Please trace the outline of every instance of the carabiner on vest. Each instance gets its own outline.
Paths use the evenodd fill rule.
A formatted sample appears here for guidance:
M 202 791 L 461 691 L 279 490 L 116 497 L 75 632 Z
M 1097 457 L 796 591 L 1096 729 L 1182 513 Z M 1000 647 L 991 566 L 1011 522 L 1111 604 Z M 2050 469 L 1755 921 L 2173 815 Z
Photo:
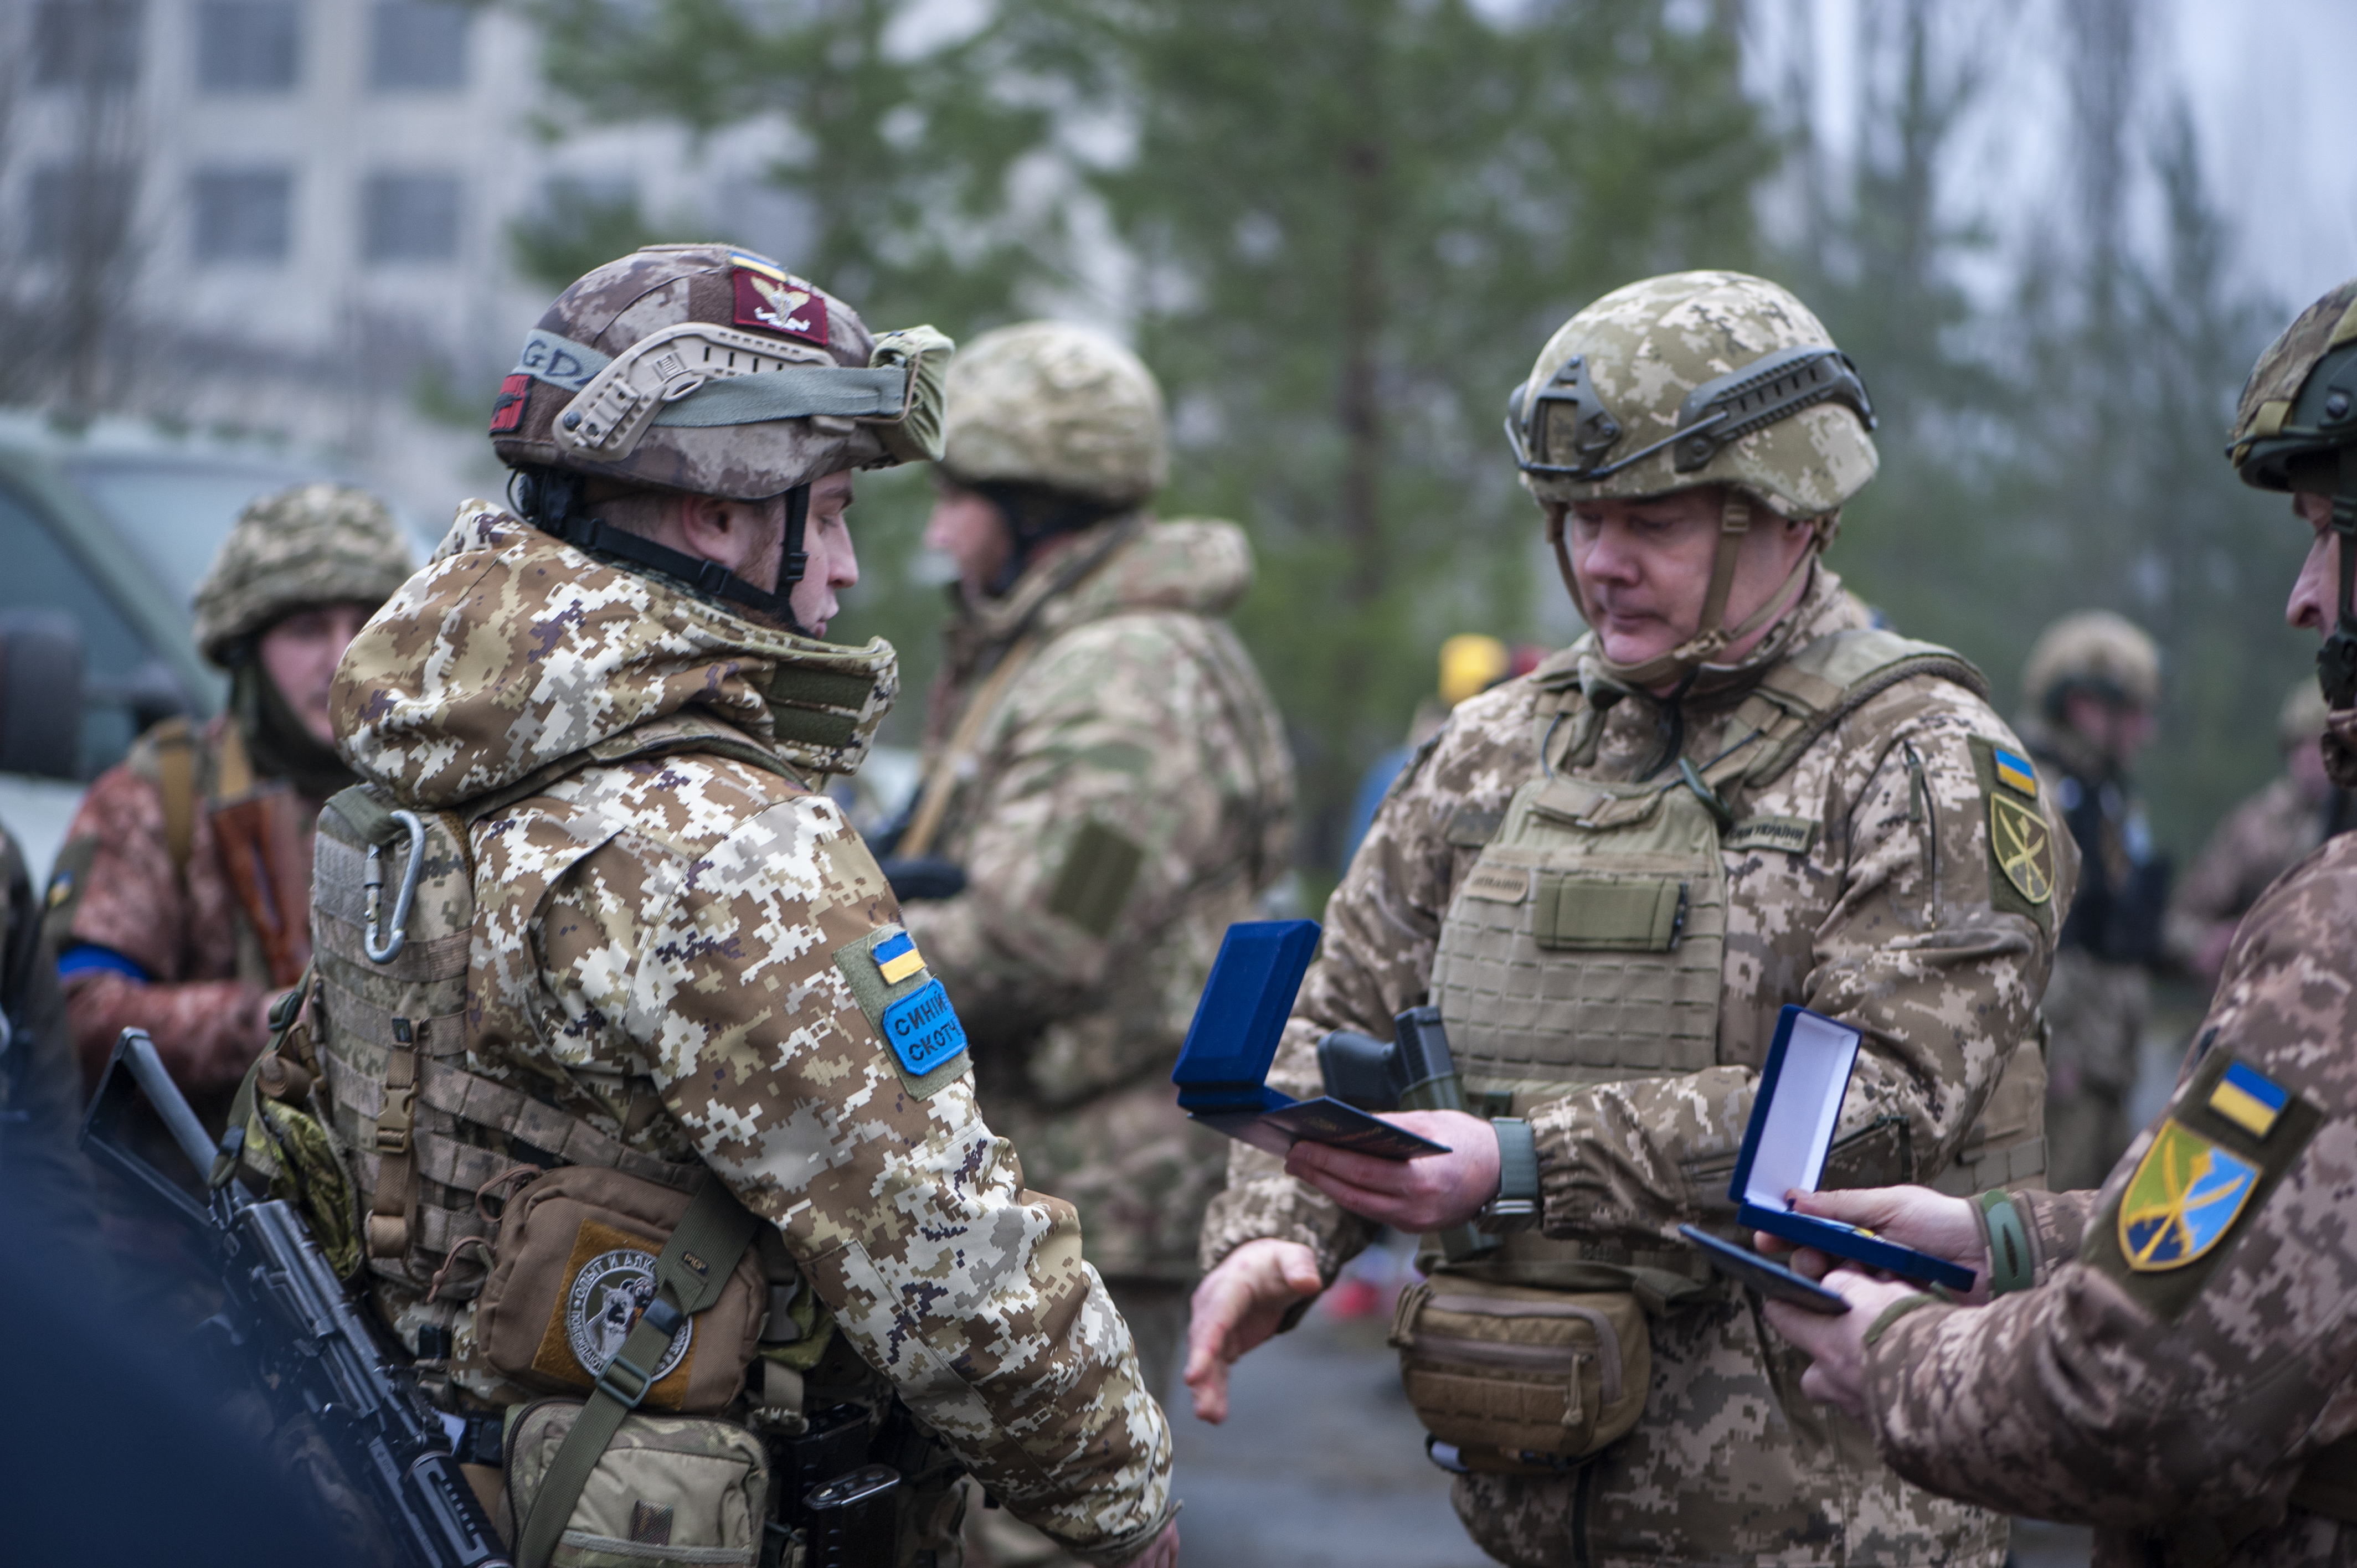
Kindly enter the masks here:
M 363 876 L 366 902 L 364 951 L 371 963 L 388 963 L 400 953 L 405 942 L 405 929 L 422 870 L 425 832 L 422 820 L 413 812 L 400 809 L 390 813 L 409 838 L 409 855 L 395 900 L 390 940 L 381 944 L 380 928 L 384 875 L 382 861 L 382 844 L 371 843 L 367 853 Z

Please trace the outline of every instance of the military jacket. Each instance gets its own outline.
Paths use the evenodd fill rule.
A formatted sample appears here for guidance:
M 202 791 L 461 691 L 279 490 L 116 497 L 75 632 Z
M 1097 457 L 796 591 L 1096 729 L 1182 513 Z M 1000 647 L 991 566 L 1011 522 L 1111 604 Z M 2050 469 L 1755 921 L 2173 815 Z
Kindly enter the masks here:
M 1877 1443 L 1892 1466 L 1924 1486 L 2011 1511 L 2096 1526 L 2098 1564 L 2326 1564 L 2357 1557 L 2357 1453 L 2327 1454 L 2357 1433 L 2357 1243 L 2348 1221 L 2357 1175 L 2357 998 L 2348 936 L 2357 925 L 2357 842 L 2341 835 L 2310 854 L 2263 896 L 2242 924 L 2170 1104 L 2094 1192 L 2016 1191 L 2040 1286 L 1966 1311 L 1912 1297 L 1885 1316 L 1868 1350 L 1867 1371 Z
M 82 946 L 102 950 L 121 962 L 74 969 L 67 979 L 73 1036 L 86 1079 L 93 1083 L 124 1026 L 147 1030 L 174 1077 L 200 1110 L 217 1115 L 269 1036 L 264 1016 L 270 998 L 299 975 L 300 957 L 276 974 L 248 904 L 263 902 L 280 929 L 295 935 L 307 957 L 310 843 L 319 802 L 299 800 L 284 785 L 254 779 L 223 715 L 194 733 L 178 719 L 144 736 L 125 760 L 97 779 L 79 807 L 48 887 L 47 933 L 61 957 Z M 224 797 L 236 797 L 250 809 L 221 817 Z M 167 807 L 167 793 L 182 791 L 187 804 Z M 174 834 L 186 833 L 185 847 L 176 854 Z M 185 783 L 167 783 L 176 767 Z M 280 913 L 271 900 L 294 906 Z
M 900 935 L 899 910 L 877 865 L 833 802 L 809 787 L 821 773 L 855 771 L 898 687 L 889 645 L 848 650 L 768 630 L 657 579 L 605 565 L 479 501 L 466 505 L 433 563 L 386 605 L 348 652 L 334 689 L 338 730 L 357 769 L 406 803 L 470 813 L 476 897 L 466 1031 L 468 1071 L 549 1100 L 631 1149 L 661 1159 L 700 1158 L 776 1230 L 845 1337 L 1007 1506 L 1088 1557 L 1119 1561 L 1147 1543 L 1170 1514 L 1168 1428 L 1140 1380 L 1128 1332 L 1088 1264 L 1071 1206 L 1023 1187 L 1012 1151 L 980 1118 L 964 1057 L 913 1061 L 887 1042 L 879 1024 L 887 996 L 920 982 L 880 963 L 875 950 Z
M 1916 673 L 1870 694 L 1813 739 L 1781 776 L 1726 803 L 1724 940 L 1715 1036 L 1699 1042 L 1704 1065 L 1628 1069 L 1549 1096 L 1516 1095 L 1538 1141 L 1545 1235 L 1599 1264 L 1679 1265 L 1678 1223 L 1731 1221 L 1727 1186 L 1781 1007 L 1797 1002 L 1859 1026 L 1866 1042 L 1842 1111 L 1828 1185 L 1949 1178 L 1961 1153 L 1992 1172 L 2040 1159 L 2035 1012 L 2075 865 L 2050 802 L 2016 789 L 2016 806 L 1992 806 L 1996 754 L 2019 745 L 1978 694 L 1953 680 Z M 2001 1558 L 2003 1522 L 1921 1496 L 1857 1458 L 1863 1441 L 1797 1398 L 1798 1359 L 1765 1337 L 1743 1295 L 1706 1285 L 1700 1302 L 1653 1318 L 1655 1383 L 1638 1429 L 1566 1482 L 1474 1476 L 1458 1483 L 1458 1511 L 1494 1556 L 1603 1561 L 1649 1555 L 1821 1563 Z M 1445 919 L 1517 788 L 1541 772 L 1541 741 L 1556 776 L 1605 782 L 1676 776 L 1665 751 L 1705 767 L 1718 755 L 1744 698 L 1770 668 L 1814 639 L 1867 624 L 1865 610 L 1821 567 L 1804 599 L 1744 668 L 1699 681 L 1678 715 L 1641 693 L 1610 698 L 1574 757 L 1578 714 L 1544 735 L 1537 716 L 1573 681 L 1593 699 L 1606 685 L 1580 648 L 1460 706 L 1396 784 L 1328 909 L 1323 945 L 1288 1024 L 1273 1083 L 1295 1094 L 1317 1093 L 1316 1039 L 1338 1026 L 1389 1036 L 1394 1013 L 1426 1002 Z M 1329 1279 L 1371 1230 L 1254 1151 L 1239 1147 L 1205 1229 L 1206 1266 L 1255 1236 L 1310 1245 Z M 2044 839 L 2018 886 L 2000 866 L 1991 812 L 2026 809 Z
M 934 694 L 929 761 L 955 770 L 955 789 L 934 852 L 965 868 L 967 890 L 951 900 L 913 903 L 904 916 L 928 962 L 951 988 L 974 1042 L 980 1101 L 993 1126 L 1015 1142 L 1028 1180 L 1079 1208 L 1091 1259 L 1108 1275 L 1189 1278 L 1201 1215 L 1224 1170 L 1224 1141 L 1186 1122 L 1170 1091 L 1169 1074 L 1225 926 L 1253 917 L 1254 898 L 1286 865 L 1294 779 L 1281 722 L 1246 652 L 1221 618 L 1250 585 L 1250 547 L 1232 523 L 1132 519 L 1103 524 L 1031 570 L 1008 596 L 952 624 L 943 677 Z M 942 762 L 948 739 L 977 703 L 991 706 L 963 757 Z
M 2170 893 L 2165 928 L 2165 943 L 2170 959 L 2190 968 L 2209 930 L 2239 921 L 2271 884 L 2330 834 L 2351 825 L 2347 796 L 2334 789 L 2321 804 L 2309 800 L 2296 779 L 2283 775 L 2238 805 L 2216 829 L 2200 854 Z

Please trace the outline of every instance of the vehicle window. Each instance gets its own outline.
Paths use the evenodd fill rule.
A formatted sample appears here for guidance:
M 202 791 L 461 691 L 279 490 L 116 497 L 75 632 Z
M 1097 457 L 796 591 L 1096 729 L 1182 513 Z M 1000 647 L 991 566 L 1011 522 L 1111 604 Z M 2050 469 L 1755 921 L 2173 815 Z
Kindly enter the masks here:
M 323 477 L 314 471 L 264 466 L 116 461 L 83 461 L 68 464 L 73 481 L 114 521 L 135 553 L 178 607 L 186 607 L 241 510 L 252 500 L 305 480 Z
M 74 616 L 83 633 L 87 671 L 81 772 L 88 779 L 120 760 L 145 725 L 188 702 L 169 671 L 102 589 L 53 536 L 46 524 L 16 495 L 0 489 L 0 558 L 8 564 L 0 574 L 0 608 L 32 607 L 64 609 Z

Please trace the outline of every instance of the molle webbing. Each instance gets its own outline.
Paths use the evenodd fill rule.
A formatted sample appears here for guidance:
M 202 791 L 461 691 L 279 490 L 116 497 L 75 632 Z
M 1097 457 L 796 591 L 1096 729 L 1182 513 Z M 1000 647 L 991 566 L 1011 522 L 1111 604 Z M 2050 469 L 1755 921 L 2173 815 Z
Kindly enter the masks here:
M 319 987 L 317 1034 L 326 1116 L 366 1205 L 369 1266 L 385 1277 L 421 1285 L 455 1244 L 468 1237 L 488 1237 L 492 1226 L 476 1212 L 474 1193 L 491 1178 L 521 1163 L 594 1165 L 685 1190 L 703 1168 L 693 1163 L 675 1165 L 638 1153 L 579 1117 L 459 1066 L 467 1049 L 466 1010 L 475 908 L 467 822 L 451 813 L 428 813 L 416 893 L 401 950 L 383 963 L 366 956 L 364 873 L 368 845 L 380 845 L 388 886 L 400 881 L 412 850 L 384 801 L 371 786 L 339 793 L 323 814 L 315 847 L 313 930 Z M 446 1294 L 461 1299 L 479 1288 L 479 1281 L 453 1281 Z

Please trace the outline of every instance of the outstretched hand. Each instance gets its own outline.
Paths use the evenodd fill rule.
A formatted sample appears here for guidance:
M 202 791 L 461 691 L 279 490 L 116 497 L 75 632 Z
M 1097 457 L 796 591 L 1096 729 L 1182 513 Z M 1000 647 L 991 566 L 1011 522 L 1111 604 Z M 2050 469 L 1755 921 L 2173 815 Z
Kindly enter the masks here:
M 1985 1237 L 1972 1203 L 1919 1186 L 1805 1192 L 1796 1189 L 1785 1195 L 1797 1213 L 1837 1220 L 1873 1232 L 1879 1239 L 1949 1261 L 1975 1272 L 1973 1290 L 1956 1299 L 1968 1305 L 1984 1305 L 1988 1300 L 1989 1265 Z M 1854 1270 L 1858 1266 L 1763 1231 L 1754 1231 L 1754 1245 L 1760 1253 L 1772 1256 L 1791 1252 L 1786 1264 L 1807 1278 L 1824 1280 L 1834 1269 Z
M 1458 1111 L 1392 1112 L 1382 1119 L 1448 1147 L 1447 1152 L 1398 1162 L 1304 1141 L 1294 1144 L 1286 1161 L 1286 1173 L 1311 1185 L 1350 1211 L 1410 1233 L 1426 1233 L 1469 1222 L 1499 1193 L 1500 1155 L 1496 1132 L 1488 1122 Z
M 1314 1253 L 1301 1243 L 1265 1238 L 1241 1245 L 1199 1283 L 1192 1299 L 1188 1357 L 1183 1377 L 1192 1395 L 1197 1418 L 1214 1424 L 1223 1422 L 1228 1412 L 1229 1369 L 1241 1357 L 1270 1337 L 1291 1308 L 1303 1298 L 1315 1296 L 1324 1287 Z
M 1918 1287 L 1900 1282 L 1875 1279 L 1844 1266 L 1824 1276 L 1823 1283 L 1850 1303 L 1850 1311 L 1839 1316 L 1825 1316 L 1771 1298 L 1763 1305 L 1767 1319 L 1777 1333 L 1813 1358 L 1801 1380 L 1802 1391 L 1813 1400 L 1835 1406 L 1862 1423 L 1870 1424 L 1866 1391 L 1866 1334 L 1893 1303 L 1921 1293 Z

